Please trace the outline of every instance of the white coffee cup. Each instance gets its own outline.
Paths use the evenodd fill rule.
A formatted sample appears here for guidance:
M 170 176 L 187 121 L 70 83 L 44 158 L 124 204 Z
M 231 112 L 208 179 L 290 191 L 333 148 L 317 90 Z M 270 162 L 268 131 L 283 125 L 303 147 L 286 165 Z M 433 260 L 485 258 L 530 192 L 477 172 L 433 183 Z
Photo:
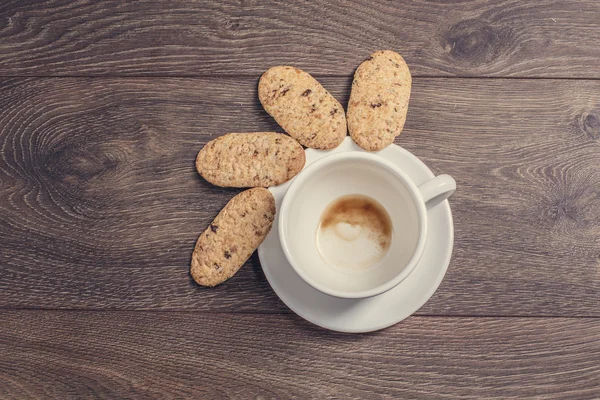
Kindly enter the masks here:
M 455 180 L 450 175 L 440 175 L 418 186 L 398 167 L 376 155 L 364 152 L 346 152 L 329 155 L 316 161 L 304 169 L 292 182 L 285 196 L 279 212 L 279 235 L 284 254 L 298 275 L 315 289 L 332 296 L 344 298 L 362 298 L 374 296 L 390 290 L 404 280 L 413 270 L 422 256 L 427 236 L 427 203 L 433 200 L 442 202 L 456 190 Z M 341 197 L 354 194 L 367 196 L 375 200 L 385 208 L 392 222 L 392 234 L 391 243 L 384 257 L 376 263 L 360 270 L 339 268 L 329 265 L 318 250 L 317 233 L 324 210 L 333 202 Z

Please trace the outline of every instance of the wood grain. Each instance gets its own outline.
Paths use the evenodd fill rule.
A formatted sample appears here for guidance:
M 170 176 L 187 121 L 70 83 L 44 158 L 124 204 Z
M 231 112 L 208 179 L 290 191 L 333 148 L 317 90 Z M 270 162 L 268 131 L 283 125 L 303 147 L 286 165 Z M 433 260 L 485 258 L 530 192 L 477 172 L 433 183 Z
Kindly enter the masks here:
M 237 190 L 214 188 L 196 174 L 193 159 L 203 144 L 218 135 L 232 131 L 276 131 L 277 125 L 261 108 L 256 96 L 256 80 L 229 78 L 210 79 L 158 78 L 5 79 L 0 84 L 0 288 L 0 308 L 148 309 L 247 312 L 289 312 L 269 288 L 255 256 L 232 280 L 212 290 L 196 286 L 188 275 L 190 257 L 196 238 Z M 451 200 L 456 230 L 454 257 L 442 286 L 420 313 L 429 315 L 600 316 L 600 105 L 600 81 L 415 79 L 406 128 L 396 141 L 420 157 L 436 172 L 453 174 L 459 189 Z M 343 104 L 347 102 L 351 76 L 320 79 Z
M 257 399 L 326 398 L 596 399 L 600 397 L 600 51 L 600 2 L 592 0 L 488 1 L 397 1 L 379 0 L 266 2 L 259 0 L 142 0 L 134 2 L 111 0 L 4 0 L 0 6 L 0 399 L 161 398 Z M 238 190 L 213 187 L 195 173 L 194 158 L 204 143 L 227 132 L 280 130 L 259 104 L 255 88 L 260 74 L 273 65 L 292 64 L 313 74 L 346 106 L 353 71 L 366 56 L 377 49 L 395 49 L 405 57 L 415 78 L 406 127 L 396 142 L 416 154 L 436 172 L 454 175 L 459 187 L 451 202 L 455 224 L 455 248 L 448 274 L 434 297 L 414 316 L 381 332 L 359 335 L 334 334 L 307 323 L 287 309 L 270 289 L 255 254 L 234 278 L 213 290 L 197 286 L 189 275 L 190 256 L 198 235 Z
M 0 313 L 0 396 L 5 399 L 62 398 L 208 398 L 212 399 L 251 398 L 271 399 L 374 398 L 478 399 L 534 398 L 597 399 L 600 382 L 600 320 L 517 318 L 440 318 L 414 317 L 382 332 L 364 335 L 346 335 L 320 330 L 292 315 L 252 315 L 126 312 L 5 311 Z
M 0 4 L 0 76 L 97 75 L 257 75 L 274 65 L 291 63 L 312 73 L 334 75 L 351 73 L 368 54 L 379 49 L 393 49 L 402 53 L 415 76 L 471 76 L 600 78 L 598 66 L 600 62 L 600 3 L 594 0 L 546 0 L 531 2 L 470 0 L 458 2 L 430 1 L 341 1 L 299 1 L 290 2 L 182 0 L 173 1 L 147 0 L 134 2 L 89 0 L 67 1 L 61 0 L 11 1 Z

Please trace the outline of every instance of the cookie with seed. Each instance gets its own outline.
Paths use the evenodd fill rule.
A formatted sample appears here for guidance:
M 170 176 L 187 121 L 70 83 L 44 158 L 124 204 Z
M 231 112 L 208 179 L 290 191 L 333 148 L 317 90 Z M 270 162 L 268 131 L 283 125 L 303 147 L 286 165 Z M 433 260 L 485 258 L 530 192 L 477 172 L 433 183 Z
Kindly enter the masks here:
M 232 198 L 198 239 L 192 254 L 191 267 L 190 271 L 193 278 L 198 284 L 211 287 L 222 283 L 233 276 L 249 258 L 263 241 L 271 229 L 276 212 L 274 196 L 265 188 L 254 188 L 245 191 Z
M 199 152 L 196 159 L 196 167 L 201 176 L 214 185 L 225 187 L 266 187 L 279 185 L 289 180 L 301 171 L 305 163 L 305 153 L 303 148 L 296 140 L 282 133 L 270 132 L 258 132 L 254 133 L 230 133 L 215 139 L 206 144 Z
M 355 72 L 347 113 L 348 128 L 351 136 L 356 143 L 365 150 L 372 151 L 380 150 L 391 144 L 402 131 L 405 123 L 410 95 L 412 80 L 407 64 L 400 55 L 392 51 L 386 50 L 375 52 L 362 63 Z
M 278 123 L 286 132 L 304 146 L 317 149 L 331 149 L 337 147 L 345 137 L 347 132 L 346 118 L 340 104 L 319 82 L 306 72 L 290 66 L 277 66 L 271 68 L 263 74 L 259 81 L 258 92 L 259 98 L 264 108 Z

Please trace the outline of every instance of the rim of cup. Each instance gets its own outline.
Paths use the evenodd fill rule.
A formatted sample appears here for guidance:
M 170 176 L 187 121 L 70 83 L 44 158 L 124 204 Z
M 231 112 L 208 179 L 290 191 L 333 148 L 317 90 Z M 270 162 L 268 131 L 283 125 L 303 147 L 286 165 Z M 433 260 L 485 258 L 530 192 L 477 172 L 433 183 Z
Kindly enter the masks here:
M 287 260 L 298 275 L 312 287 L 324 293 L 335 297 L 356 299 L 376 296 L 393 288 L 403 281 L 414 269 L 422 255 L 425 246 L 427 223 L 427 213 L 425 203 L 416 184 L 399 168 L 390 162 L 376 155 L 364 152 L 345 152 L 326 156 L 310 164 L 295 177 L 285 195 L 278 216 L 279 221 L 278 231 L 282 248 Z M 286 232 L 286 221 L 290 211 L 291 200 L 307 179 L 329 165 L 346 159 L 356 159 L 369 162 L 392 173 L 407 189 L 415 205 L 419 222 L 419 236 L 416 246 L 410 259 L 394 277 L 386 282 L 370 289 L 353 292 L 339 290 L 330 288 L 316 281 L 308 275 L 292 256 L 289 242 Z

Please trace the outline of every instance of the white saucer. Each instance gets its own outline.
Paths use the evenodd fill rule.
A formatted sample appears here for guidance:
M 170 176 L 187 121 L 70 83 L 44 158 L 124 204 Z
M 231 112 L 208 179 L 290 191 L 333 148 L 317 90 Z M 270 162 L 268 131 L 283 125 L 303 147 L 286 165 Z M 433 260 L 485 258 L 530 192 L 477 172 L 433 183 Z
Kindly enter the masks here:
M 450 261 L 453 245 L 453 222 L 449 204 L 446 200 L 428 209 L 428 235 L 424 253 L 419 263 L 411 274 L 397 286 L 385 293 L 374 297 L 362 299 L 343 299 L 327 295 L 315 289 L 300 278 L 288 262 L 281 248 L 278 233 L 278 221 L 277 217 L 269 234 L 258 250 L 261 266 L 273 290 L 290 309 L 306 320 L 327 329 L 337 331 L 354 333 L 376 331 L 397 323 L 411 315 L 427 302 L 439 286 L 445 274 Z M 428 167 L 411 153 L 396 145 L 391 145 L 376 154 L 395 164 L 410 176 L 417 185 L 435 176 Z M 306 166 L 318 159 L 333 153 L 363 150 L 356 146 L 349 136 L 335 149 L 327 151 L 306 149 Z M 274 194 L 278 211 L 291 181 L 282 185 L 268 189 Z

